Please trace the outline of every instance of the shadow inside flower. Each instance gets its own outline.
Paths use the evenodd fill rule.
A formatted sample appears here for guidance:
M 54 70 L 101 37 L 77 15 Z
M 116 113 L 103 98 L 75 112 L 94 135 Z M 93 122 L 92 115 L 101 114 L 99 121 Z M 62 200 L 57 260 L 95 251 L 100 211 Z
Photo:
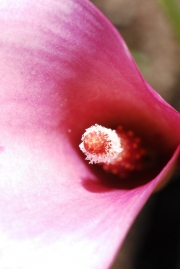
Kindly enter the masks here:
M 90 164 L 85 160 L 85 156 L 81 152 L 79 148 L 80 138 L 83 131 L 76 132 L 74 127 L 73 131 L 67 134 L 69 141 L 72 147 L 77 153 L 82 160 L 86 165 L 88 169 L 93 176 L 85 177 L 81 177 L 81 184 L 83 188 L 90 192 L 96 193 L 109 192 L 116 189 L 129 190 L 133 190 L 131 189 L 137 188 L 146 184 L 150 181 L 156 178 L 158 175 L 166 165 L 171 157 L 172 157 L 173 153 L 172 149 L 167 151 L 161 144 L 162 137 L 155 134 L 146 141 L 144 138 L 145 143 L 145 147 L 148 151 L 148 156 L 146 156 L 145 164 L 145 168 L 139 171 L 131 172 L 129 176 L 123 179 L 118 176 L 111 173 L 105 171 L 100 165 L 94 164 Z
M 138 187 L 144 185 L 155 178 L 160 172 L 166 164 L 166 160 L 160 161 L 155 164 L 151 164 L 149 168 L 147 170 L 135 172 L 132 172 L 128 178 L 122 179 L 117 175 L 114 175 L 106 172 L 99 166 L 94 165 L 89 168 L 93 173 L 95 175 L 95 179 L 93 178 L 82 178 L 81 182 L 83 187 L 88 191 L 91 192 L 106 192 L 111 191 L 115 189 L 119 189 L 130 190 Z

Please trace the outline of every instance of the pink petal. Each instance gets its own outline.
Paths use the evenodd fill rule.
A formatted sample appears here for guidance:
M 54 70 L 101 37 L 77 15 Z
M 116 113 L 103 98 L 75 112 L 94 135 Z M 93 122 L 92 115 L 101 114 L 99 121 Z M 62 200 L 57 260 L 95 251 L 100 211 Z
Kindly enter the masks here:
M 2 231 L 0 237 L 1 253 L 2 257 L 0 262 L 1 268 L 24 268 L 28 269 L 37 268 L 94 268 L 107 268 L 112 261 L 114 253 L 122 242 L 131 224 L 139 211 L 157 184 L 173 171 L 179 152 L 178 148 L 173 157 L 157 178 L 145 185 L 128 191 L 126 190 L 106 189 L 101 186 L 96 185 L 96 191 L 92 192 L 86 191 L 82 186 L 80 181 L 85 174 L 85 171 L 73 168 L 76 172 L 74 176 L 67 175 L 67 171 L 71 169 L 70 165 L 67 165 L 67 170 L 63 171 L 64 178 L 58 178 L 58 165 L 51 167 L 50 162 L 46 163 L 44 159 L 41 162 L 35 158 L 34 162 L 29 158 L 30 165 L 34 167 L 34 172 L 32 167 L 26 167 L 26 172 L 31 170 L 31 176 L 20 178 L 21 174 L 19 173 L 20 182 L 16 181 L 13 193 L 11 186 L 7 185 L 14 182 L 6 182 L 6 187 L 1 197 L 1 208 L 5 209 L 1 214 L 1 223 Z M 95 174 L 86 171 L 86 174 L 92 181 L 96 179 Z M 48 169 L 43 168 L 48 165 Z M 68 181 L 65 177 L 69 177 Z M 22 170 L 20 165 L 19 169 Z
M 180 141 L 180 134 L 179 114 L 168 105 L 149 88 L 139 73 L 123 41 L 111 24 L 87 1 L 61 1 L 19 0 L 17 1 L 1 1 L 0 6 L 0 30 L 1 64 L 0 68 L 1 80 L 1 90 L 0 94 L 1 106 L 0 120 L 1 124 L 0 186 L 1 190 L 0 205 L 1 210 L 0 261 L 0 268 L 15 269 L 20 267 L 25 269 L 48 268 L 91 268 L 95 269 L 108 268 L 118 247 L 122 242 L 133 220 L 155 187 L 174 170 L 178 157 L 179 149 L 172 155 Z M 159 175 L 149 183 L 137 184 L 135 188 L 124 186 L 113 188 L 99 181 L 112 178 L 83 162 L 78 147 L 83 130 L 95 122 L 107 126 L 115 126 L 119 124 L 137 131 L 155 148 L 160 156 L 165 154 L 164 164 L 168 163 Z

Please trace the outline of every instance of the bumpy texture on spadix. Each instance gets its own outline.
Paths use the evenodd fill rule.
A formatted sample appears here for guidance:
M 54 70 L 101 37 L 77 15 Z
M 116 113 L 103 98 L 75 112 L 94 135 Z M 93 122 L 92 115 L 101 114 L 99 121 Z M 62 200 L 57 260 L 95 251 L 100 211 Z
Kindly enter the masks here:
M 86 160 L 89 160 L 91 164 L 92 163 L 110 163 L 118 157 L 118 156 L 122 151 L 121 142 L 120 138 L 115 131 L 101 126 L 102 125 L 94 124 L 96 125 L 92 126 L 86 130 L 82 137 L 82 143 L 80 144 L 80 148 L 86 156 Z
M 86 156 L 86 160 L 90 160 L 90 163 L 101 163 L 104 170 L 110 172 L 114 174 L 118 174 L 122 178 L 128 176 L 130 172 L 138 171 L 144 168 L 145 164 L 144 159 L 147 153 L 143 148 L 141 144 L 141 139 L 135 135 L 132 131 L 126 131 L 120 126 L 118 126 L 117 131 L 113 130 L 103 127 L 100 125 L 95 124 L 86 130 L 82 137 L 82 143 L 80 144 L 80 148 Z

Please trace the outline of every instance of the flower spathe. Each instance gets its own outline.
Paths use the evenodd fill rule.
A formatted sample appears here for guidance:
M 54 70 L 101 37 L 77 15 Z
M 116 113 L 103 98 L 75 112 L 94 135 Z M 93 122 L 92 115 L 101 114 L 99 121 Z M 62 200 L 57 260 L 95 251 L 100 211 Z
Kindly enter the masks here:
M 0 2 L 0 66 L 1 82 L 0 99 L 1 103 L 0 124 L 0 194 L 0 268 L 17 269 L 58 268 L 100 269 L 109 267 L 133 220 L 157 185 L 164 182 L 175 169 L 179 152 L 177 148 L 180 141 L 180 116 L 153 91 L 142 78 L 123 41 L 111 24 L 88 1 L 72 0 L 63 1 L 47 0 L 5 0 Z M 85 128 L 97 122 L 105 127 L 115 127 L 120 124 L 141 134 L 156 152 L 158 159 L 163 159 L 151 180 L 130 188 L 110 187 L 102 183 L 104 178 L 110 180 L 111 176 L 102 171 L 90 168 L 79 151 L 78 145 Z

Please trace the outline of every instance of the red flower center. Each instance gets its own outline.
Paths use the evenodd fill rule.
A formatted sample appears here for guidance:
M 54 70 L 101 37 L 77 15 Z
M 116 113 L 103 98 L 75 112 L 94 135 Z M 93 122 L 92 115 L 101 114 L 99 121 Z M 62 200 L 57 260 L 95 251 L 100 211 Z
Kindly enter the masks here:
M 108 149 L 110 148 L 108 137 L 108 136 L 104 134 L 99 132 L 100 133 L 93 132 L 88 134 L 84 137 L 84 147 L 88 153 L 89 152 L 91 154 L 106 154 Z
M 145 164 L 144 159 L 147 154 L 146 150 L 142 147 L 141 139 L 135 135 L 132 131 L 126 131 L 120 126 L 119 125 L 116 131 L 121 140 L 121 145 L 123 149 L 123 150 L 118 156 L 115 160 L 108 164 L 102 164 L 104 169 L 104 170 L 114 173 L 112 174 L 117 174 L 122 178 L 124 178 L 128 176 L 130 172 L 142 170 Z
M 129 176 L 129 173 L 143 169 L 145 165 L 145 158 L 147 154 L 146 150 L 142 147 L 141 139 L 135 135 L 132 131 L 126 131 L 120 126 L 117 127 L 116 131 L 106 128 L 96 124 L 87 129 L 85 133 L 82 138 L 82 142 L 80 146 L 81 150 L 85 153 L 87 160 L 90 160 L 90 163 L 100 163 L 105 171 L 113 173 L 118 175 L 122 178 L 125 178 Z

